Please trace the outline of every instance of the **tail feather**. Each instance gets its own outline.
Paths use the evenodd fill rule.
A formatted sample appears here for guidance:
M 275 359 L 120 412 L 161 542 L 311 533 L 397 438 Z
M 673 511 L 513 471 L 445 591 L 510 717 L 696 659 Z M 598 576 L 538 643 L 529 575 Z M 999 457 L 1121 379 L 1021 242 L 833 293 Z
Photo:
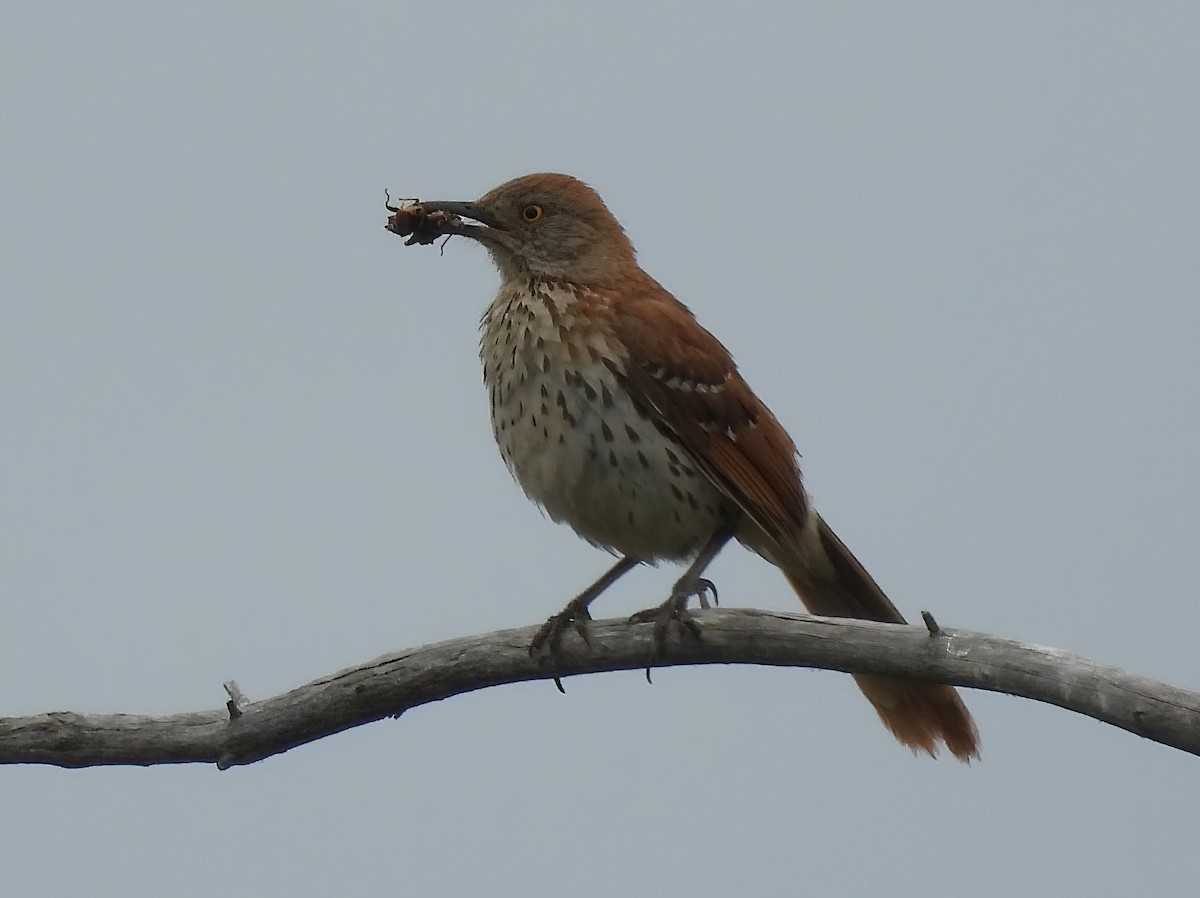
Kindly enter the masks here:
M 953 687 L 941 684 L 915 683 L 872 675 L 857 674 L 853 676 L 860 689 L 872 704 L 881 720 L 899 742 L 916 752 L 924 752 L 933 757 L 937 756 L 939 742 L 943 743 L 953 756 L 965 763 L 980 757 L 980 740 L 974 721 L 958 693 Z
M 837 617 L 850 617 L 905 624 L 904 618 L 861 564 L 824 521 L 813 512 L 814 525 L 806 529 L 798 547 L 774 558 L 808 610 L 815 614 Z M 980 741 L 974 721 L 957 691 L 951 686 L 896 679 L 875 675 L 857 674 L 853 677 L 886 726 L 900 742 L 916 752 L 924 752 L 936 757 L 940 742 L 963 763 L 978 758 Z

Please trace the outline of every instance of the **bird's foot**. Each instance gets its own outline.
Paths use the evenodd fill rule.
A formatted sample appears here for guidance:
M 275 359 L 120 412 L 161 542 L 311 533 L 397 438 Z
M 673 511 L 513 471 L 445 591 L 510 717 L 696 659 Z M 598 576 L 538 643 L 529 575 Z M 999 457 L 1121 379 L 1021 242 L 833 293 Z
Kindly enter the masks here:
M 590 649 L 591 645 L 586 624 L 592 619 L 586 604 L 574 600 L 561 611 L 547 619 L 534 636 L 529 647 L 529 655 L 535 658 L 542 667 L 552 669 L 554 682 L 560 692 L 565 693 L 558 670 L 559 650 L 563 636 L 568 629 L 573 629 Z
M 650 670 L 655 660 L 664 654 L 671 625 L 675 623 L 697 640 L 701 638 L 701 627 L 687 607 L 688 601 L 696 596 L 702 609 L 711 608 L 708 597 L 711 592 L 713 604 L 718 604 L 717 589 L 710 579 L 696 578 L 691 580 L 677 582 L 669 598 L 658 606 L 635 613 L 627 621 L 632 624 L 643 623 L 654 623 L 651 651 L 646 668 L 646 681 L 651 682 Z

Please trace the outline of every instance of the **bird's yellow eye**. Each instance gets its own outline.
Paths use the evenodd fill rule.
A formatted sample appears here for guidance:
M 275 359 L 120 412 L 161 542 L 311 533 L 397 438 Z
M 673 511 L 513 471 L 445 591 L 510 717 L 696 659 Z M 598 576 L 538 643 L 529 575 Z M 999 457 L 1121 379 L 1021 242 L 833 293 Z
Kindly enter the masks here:
M 522 216 L 525 221 L 530 223 L 539 221 L 543 217 L 544 213 L 542 207 L 536 204 L 532 204 L 525 207 L 522 212 Z

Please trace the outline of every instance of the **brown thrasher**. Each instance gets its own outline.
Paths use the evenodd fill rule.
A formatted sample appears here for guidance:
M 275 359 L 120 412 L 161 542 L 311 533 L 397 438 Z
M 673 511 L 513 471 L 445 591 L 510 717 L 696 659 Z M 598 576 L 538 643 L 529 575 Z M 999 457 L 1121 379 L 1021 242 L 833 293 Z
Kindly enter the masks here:
M 622 556 L 619 562 L 543 627 L 533 646 L 553 652 L 565 627 L 584 628 L 590 602 L 630 568 L 661 559 L 692 562 L 666 602 L 634 619 L 656 621 L 656 641 L 672 618 L 696 629 L 686 610 L 688 599 L 713 589 L 701 575 L 731 536 L 779 567 L 806 607 L 815 614 L 904 623 L 904 618 L 869 574 L 813 508 L 801 481 L 795 446 L 785 430 L 744 381 L 727 349 L 697 322 L 689 310 L 639 267 L 631 241 L 598 194 L 586 184 L 564 174 L 534 174 L 507 182 L 472 202 L 427 202 L 395 210 L 388 228 L 426 244 L 444 233 L 471 237 L 487 247 L 503 281 L 481 321 L 481 352 L 495 438 L 505 462 L 528 496 L 588 541 Z M 857 674 L 855 680 L 899 742 L 935 756 L 940 741 L 963 762 L 978 756 L 979 736 L 971 716 L 953 687 Z

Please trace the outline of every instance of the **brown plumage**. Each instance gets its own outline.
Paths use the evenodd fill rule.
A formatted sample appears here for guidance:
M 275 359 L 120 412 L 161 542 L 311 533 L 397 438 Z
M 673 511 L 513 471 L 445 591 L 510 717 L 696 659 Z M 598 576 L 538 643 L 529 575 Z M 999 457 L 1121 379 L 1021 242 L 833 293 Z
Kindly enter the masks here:
M 541 636 L 553 646 L 565 625 L 587 618 L 587 606 L 609 583 L 637 562 L 664 559 L 693 562 L 662 610 L 676 617 L 690 596 L 704 594 L 703 568 L 731 535 L 779 567 L 811 613 L 904 623 L 903 617 L 859 562 L 811 506 L 800 476 L 795 446 L 783 427 L 744 381 L 727 349 L 695 320 L 692 313 L 639 267 L 630 241 L 594 189 L 567 175 L 537 174 L 507 182 L 474 202 L 430 202 L 416 206 L 409 234 L 436 212 L 439 232 L 473 237 L 488 248 L 502 276 L 500 291 L 483 316 L 481 350 L 497 442 L 511 471 L 529 496 L 590 541 L 625 556 L 618 566 L 549 621 Z M 978 757 L 979 739 L 971 717 L 954 688 L 857 674 L 856 681 L 885 724 L 905 746 L 934 755 L 941 743 L 963 761 Z

